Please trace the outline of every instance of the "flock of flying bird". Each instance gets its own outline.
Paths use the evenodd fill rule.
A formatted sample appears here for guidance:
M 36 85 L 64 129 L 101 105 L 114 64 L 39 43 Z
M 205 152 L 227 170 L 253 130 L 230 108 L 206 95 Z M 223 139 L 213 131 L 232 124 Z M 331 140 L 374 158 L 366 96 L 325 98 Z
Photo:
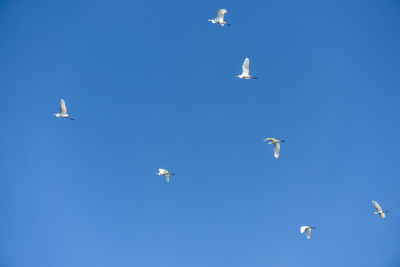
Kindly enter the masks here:
M 225 9 L 218 9 L 217 12 L 217 16 L 213 19 L 209 19 L 210 22 L 214 24 L 218 24 L 222 26 L 230 26 L 232 25 L 224 21 L 224 16 L 228 11 Z M 246 57 L 242 65 L 242 73 L 235 76 L 241 79 L 259 79 L 256 77 L 254 77 L 249 74 L 249 66 L 250 60 Z M 262 141 L 275 145 L 274 146 L 274 156 L 276 159 L 279 158 L 280 147 L 280 143 L 285 142 L 285 140 L 280 140 L 273 138 L 267 138 Z M 60 112 L 53 115 L 59 118 L 64 118 L 74 120 L 67 112 L 65 101 L 61 99 L 59 107 L 60 108 Z M 388 211 L 383 211 L 381 207 L 377 201 L 373 200 L 372 203 L 376 211 L 373 213 L 378 215 L 382 218 L 385 218 Z M 165 169 L 160 168 L 156 174 L 160 176 L 164 176 L 167 183 L 169 183 L 171 175 L 175 175 L 175 173 L 172 173 Z M 317 228 L 313 226 L 300 226 L 300 234 L 306 233 L 307 240 L 311 238 L 311 230 Z

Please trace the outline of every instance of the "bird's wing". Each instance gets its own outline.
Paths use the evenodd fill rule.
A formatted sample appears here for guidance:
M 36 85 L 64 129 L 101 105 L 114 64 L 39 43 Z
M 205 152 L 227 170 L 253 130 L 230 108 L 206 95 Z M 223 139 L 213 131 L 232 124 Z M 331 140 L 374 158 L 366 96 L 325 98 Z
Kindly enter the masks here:
M 60 114 L 66 114 L 67 112 L 67 110 L 65 102 L 62 98 L 60 101 Z
M 304 232 L 307 227 L 308 226 L 302 226 L 300 227 L 300 231 L 303 235 Z
M 247 75 L 249 75 L 249 60 L 250 59 L 246 58 L 243 63 L 242 68 L 242 74 Z
M 373 200 L 372 203 L 376 210 L 378 211 L 382 211 L 382 210 L 380 206 L 377 202 Z
M 274 143 L 274 154 L 275 158 L 278 158 L 279 156 L 280 148 L 280 144 L 278 143 Z
M 168 184 L 170 180 L 170 178 L 169 180 L 170 174 L 168 173 L 166 174 L 164 174 L 165 179 Z
M 223 21 L 224 17 L 224 14 L 228 12 L 227 11 L 226 9 L 220 9 L 216 11 L 218 12 L 217 13 L 216 20 L 221 21 Z
M 275 142 L 278 141 L 277 139 L 273 138 L 268 138 L 264 139 L 264 142 L 269 141 Z
M 309 240 L 310 238 L 311 232 L 311 228 L 309 227 L 307 228 L 306 229 L 306 235 Z

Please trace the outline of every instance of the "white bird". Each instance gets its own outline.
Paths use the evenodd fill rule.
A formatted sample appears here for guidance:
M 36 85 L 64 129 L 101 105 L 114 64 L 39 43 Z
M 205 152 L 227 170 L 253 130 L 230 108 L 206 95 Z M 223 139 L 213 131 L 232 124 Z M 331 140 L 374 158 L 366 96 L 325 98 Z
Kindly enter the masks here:
M 377 211 L 373 213 L 376 214 L 378 214 L 381 218 L 385 218 L 387 216 L 384 214 L 389 212 L 387 211 L 383 211 L 381 207 L 378 203 L 377 201 L 373 200 L 372 203 L 376 210 Z
M 67 118 L 71 120 L 75 120 L 67 114 L 67 110 L 65 102 L 62 98 L 60 101 L 60 106 L 59 104 L 60 109 L 60 113 L 54 114 L 53 115 L 57 117 Z
M 170 179 L 169 180 L 170 175 L 175 175 L 175 173 L 171 173 L 169 172 L 165 169 L 163 169 L 159 168 L 159 172 L 156 174 L 160 176 L 163 175 L 166 180 L 167 183 L 169 183 Z
M 306 232 L 306 235 L 307 239 L 310 239 L 311 233 L 311 229 L 316 229 L 316 227 L 305 226 L 301 226 L 300 229 L 301 234 L 304 234 L 302 233 Z
M 258 79 L 258 77 L 252 77 L 249 73 L 249 58 L 245 58 L 245 59 L 242 65 L 242 74 L 238 75 L 235 76 L 239 78 L 242 79 Z
M 280 148 L 280 144 L 281 142 L 285 142 L 285 140 L 278 140 L 274 138 L 267 138 L 263 140 L 264 142 L 271 141 L 266 144 L 273 144 L 274 146 L 274 157 L 277 158 L 279 157 Z
M 224 16 L 226 12 L 227 14 L 227 10 L 225 9 L 219 9 L 218 11 L 217 9 L 217 14 L 216 18 L 207 20 L 213 23 L 213 24 L 217 23 L 221 25 L 222 26 L 226 25 L 227 26 L 231 26 L 231 24 L 228 24 L 228 23 L 224 21 Z

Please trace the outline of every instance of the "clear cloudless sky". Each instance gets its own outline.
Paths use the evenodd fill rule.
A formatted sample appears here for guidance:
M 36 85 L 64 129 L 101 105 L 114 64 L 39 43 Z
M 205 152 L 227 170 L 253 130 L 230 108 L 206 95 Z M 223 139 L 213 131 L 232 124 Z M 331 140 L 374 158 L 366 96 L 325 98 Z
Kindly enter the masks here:
M 268 267 L 336 267 L 340 266 L 379 267 L 400 267 L 400 124 L 400 0 L 356 0 L 212 1 L 48 0 L 1 0 L 0 5 L 0 109 L 1 113 L 0 150 L 0 267 L 85 267 L 89 266 L 152 267 Z M 250 71 L 260 80 L 240 80 L 236 78 L 245 57 L 250 57 Z M 221 27 L 208 22 L 219 8 L 227 9 L 226 19 L 233 27 Z M 279 160 L 273 158 L 273 147 L 262 142 L 265 137 L 284 139 Z M 75 117 L 76 121 L 54 118 L 61 98 L 65 99 L 70 114 Z M 375 215 L 371 200 L 377 200 L 389 213 L 385 220 Z M 155 174 L 159 167 L 176 172 L 169 184 Z M 316 226 L 309 241 L 298 231 L 301 225 Z

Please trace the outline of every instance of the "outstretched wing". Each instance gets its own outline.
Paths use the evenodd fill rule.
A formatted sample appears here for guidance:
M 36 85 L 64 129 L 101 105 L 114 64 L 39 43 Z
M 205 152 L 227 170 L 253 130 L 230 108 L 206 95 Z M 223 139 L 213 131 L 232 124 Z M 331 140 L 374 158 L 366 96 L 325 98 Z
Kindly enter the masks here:
M 243 63 L 242 68 L 242 74 L 245 75 L 249 75 L 249 58 L 246 58 Z
M 60 114 L 62 114 L 62 115 L 67 113 L 67 110 L 65 102 L 63 99 L 61 99 L 60 104 Z
M 382 210 L 380 205 L 374 200 L 373 199 L 372 203 L 375 208 L 378 212 L 381 212 Z
M 275 142 L 278 141 L 277 139 L 273 138 L 267 138 L 263 140 L 264 142 L 269 141 Z
M 310 239 L 311 232 L 311 228 L 309 227 L 307 228 L 306 229 L 306 235 L 307 239 Z
M 228 12 L 227 11 L 226 9 L 219 9 L 218 11 L 217 9 L 217 13 L 216 20 L 219 21 L 223 21 L 224 19 L 224 14 Z
M 301 226 L 300 229 L 301 234 L 303 234 L 305 230 L 307 227 L 308 226 Z
M 164 174 L 165 179 L 168 184 L 170 180 L 170 178 L 169 180 L 170 174 L 168 173 L 166 174 Z
M 280 144 L 278 143 L 274 143 L 274 157 L 277 158 L 279 157 L 280 148 Z

